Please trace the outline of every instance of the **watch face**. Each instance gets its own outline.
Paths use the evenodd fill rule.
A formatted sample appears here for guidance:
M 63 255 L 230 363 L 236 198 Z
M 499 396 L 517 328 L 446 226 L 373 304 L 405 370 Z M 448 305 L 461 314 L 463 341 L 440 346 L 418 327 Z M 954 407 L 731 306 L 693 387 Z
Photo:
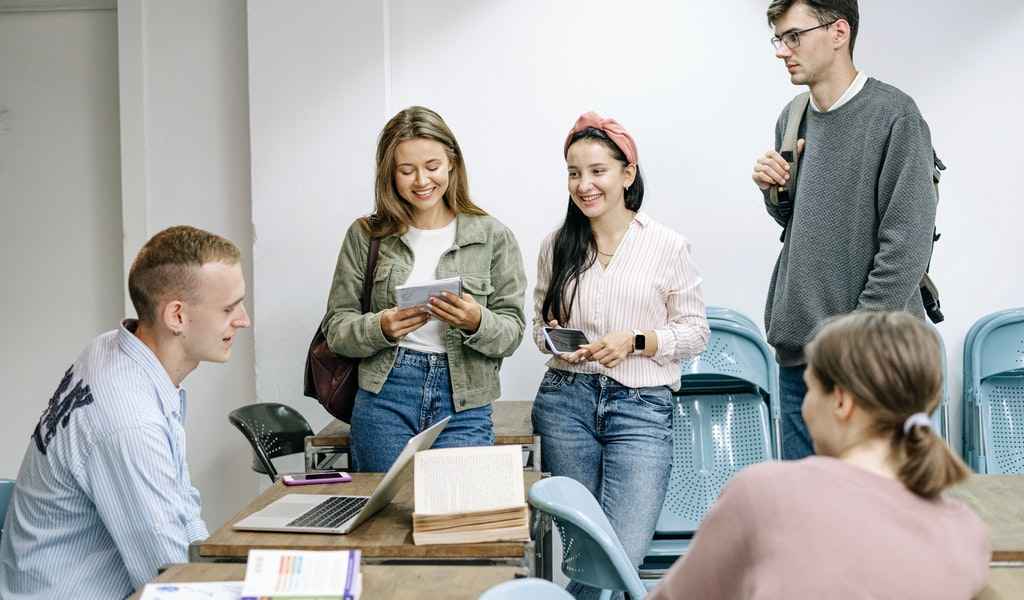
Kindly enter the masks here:
M 645 350 L 645 336 L 641 334 L 637 334 L 639 335 L 635 335 L 634 346 L 636 350 Z

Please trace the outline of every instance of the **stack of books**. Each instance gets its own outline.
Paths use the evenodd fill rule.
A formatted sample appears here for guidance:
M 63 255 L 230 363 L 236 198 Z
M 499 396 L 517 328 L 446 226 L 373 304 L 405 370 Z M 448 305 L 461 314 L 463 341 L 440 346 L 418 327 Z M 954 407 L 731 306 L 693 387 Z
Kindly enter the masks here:
M 360 551 L 299 551 L 255 550 L 249 552 L 246 570 L 246 576 L 242 591 L 242 600 L 358 600 L 361 594 L 362 578 L 360 567 Z
M 413 517 L 413 539 L 415 544 L 447 544 L 498 541 L 529 541 L 529 512 L 525 500 L 522 449 L 518 446 L 490 446 L 426 450 L 416 453 L 414 467 L 414 485 L 415 505 Z

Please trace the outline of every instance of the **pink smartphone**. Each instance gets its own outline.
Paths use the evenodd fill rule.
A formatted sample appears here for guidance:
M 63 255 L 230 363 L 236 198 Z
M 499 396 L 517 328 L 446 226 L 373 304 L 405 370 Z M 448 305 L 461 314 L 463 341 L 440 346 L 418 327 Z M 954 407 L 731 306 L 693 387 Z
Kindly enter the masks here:
M 289 474 L 282 477 L 283 484 L 291 486 L 298 485 L 306 485 L 350 482 L 352 478 L 349 474 L 343 472 L 333 471 L 331 472 L 297 474 Z

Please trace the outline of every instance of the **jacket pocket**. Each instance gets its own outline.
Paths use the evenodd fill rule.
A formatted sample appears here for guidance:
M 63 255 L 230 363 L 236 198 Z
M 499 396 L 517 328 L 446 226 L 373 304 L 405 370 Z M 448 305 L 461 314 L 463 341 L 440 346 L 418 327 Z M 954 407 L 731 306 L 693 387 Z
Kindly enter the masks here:
M 477 275 L 463 275 L 463 291 L 473 296 L 478 303 L 483 306 L 487 306 L 487 298 L 494 292 L 494 288 L 489 278 Z
M 394 297 L 391 282 L 392 264 L 378 264 L 374 273 L 373 284 L 370 296 L 371 300 L 370 307 L 373 312 L 377 312 L 394 306 Z

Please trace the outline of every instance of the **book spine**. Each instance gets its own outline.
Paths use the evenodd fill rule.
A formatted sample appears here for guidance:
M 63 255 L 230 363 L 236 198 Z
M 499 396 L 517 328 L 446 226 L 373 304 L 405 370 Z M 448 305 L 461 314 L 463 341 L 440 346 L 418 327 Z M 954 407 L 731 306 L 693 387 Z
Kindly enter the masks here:
M 353 600 L 352 589 L 356 575 L 356 571 L 358 568 L 361 556 L 361 550 L 353 550 L 349 552 L 348 561 L 348 566 L 346 580 L 343 595 L 344 600 Z

